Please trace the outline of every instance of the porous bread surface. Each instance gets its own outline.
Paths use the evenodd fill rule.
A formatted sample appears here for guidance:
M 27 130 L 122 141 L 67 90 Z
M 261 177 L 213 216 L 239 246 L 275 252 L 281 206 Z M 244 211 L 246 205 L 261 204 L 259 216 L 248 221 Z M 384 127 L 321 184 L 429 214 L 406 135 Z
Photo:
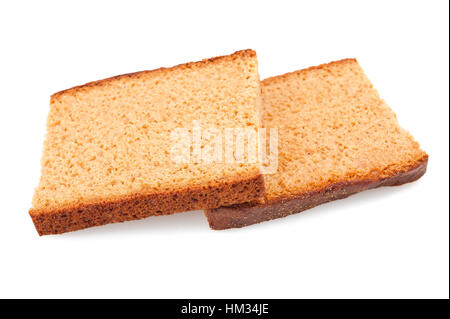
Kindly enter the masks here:
M 310 192 L 319 190 L 336 183 L 389 178 L 412 167 L 426 159 L 427 155 L 420 149 L 419 145 L 408 132 L 399 126 L 396 116 L 387 104 L 383 101 L 355 59 L 347 59 L 267 79 L 262 81 L 263 123 L 264 127 L 277 127 L 279 134 L 279 147 L 278 170 L 276 174 L 265 175 L 266 191 L 266 202 L 272 202 Z
M 198 121 L 201 127 L 249 127 L 256 128 L 260 126 L 260 85 L 255 51 L 245 50 L 232 55 L 181 65 L 171 68 L 129 74 L 90 83 L 54 94 L 51 98 L 42 161 L 41 179 L 33 197 L 33 206 L 30 212 L 38 229 L 37 221 L 51 215 L 53 220 L 58 220 L 58 211 L 71 212 L 78 209 L 80 214 L 83 207 L 89 207 L 102 217 L 102 205 L 110 206 L 119 201 L 135 198 L 156 198 L 167 193 L 162 210 L 153 199 L 151 207 L 147 205 L 145 214 L 173 213 L 184 208 L 198 209 L 251 200 L 262 195 L 263 186 L 259 162 L 234 164 L 218 163 L 177 163 L 172 160 L 170 152 L 173 144 L 170 133 L 177 128 L 187 128 L 191 134 L 194 121 Z M 61 232 L 90 226 L 88 219 L 84 226 L 75 225 L 53 229 L 48 232 Z M 51 228 L 51 220 L 41 221 Z M 202 196 L 201 200 L 194 198 L 196 193 Z M 185 198 L 186 203 L 180 203 L 179 197 Z M 127 212 L 118 211 L 114 213 L 127 215 Z M 183 196 L 183 191 L 191 197 Z M 209 200 L 207 196 L 215 192 Z M 216 195 L 221 194 L 222 200 Z
M 380 97 L 355 59 L 346 59 L 266 79 L 261 84 L 263 107 L 263 126 L 267 128 L 278 128 L 279 146 L 278 169 L 276 173 L 264 175 L 266 193 L 264 200 L 250 203 L 209 210 L 205 212 L 211 229 L 224 229 L 249 225 L 294 214 L 332 200 L 344 198 L 361 191 L 376 187 L 399 185 L 417 180 L 426 172 L 428 155 L 420 149 L 419 145 L 407 131 L 400 127 L 394 113 Z

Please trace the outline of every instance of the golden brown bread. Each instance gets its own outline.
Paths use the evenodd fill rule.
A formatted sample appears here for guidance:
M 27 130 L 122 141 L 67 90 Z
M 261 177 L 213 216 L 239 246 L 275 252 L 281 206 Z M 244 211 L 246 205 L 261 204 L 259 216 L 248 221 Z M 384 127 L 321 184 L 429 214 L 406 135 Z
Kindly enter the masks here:
M 264 176 L 266 193 L 263 202 L 214 209 L 205 212 L 212 229 L 222 229 L 245 226 L 293 214 L 329 201 L 346 197 L 360 191 L 381 186 L 398 185 L 416 180 L 425 173 L 428 160 L 428 155 L 422 151 L 411 135 L 400 127 L 393 112 L 379 96 L 355 59 L 347 59 L 290 73 L 262 81 L 263 117 L 263 125 L 268 128 L 277 126 L 279 138 L 279 157 L 278 173 Z
M 251 127 L 256 128 L 260 126 L 260 85 L 255 51 L 245 50 L 231 55 L 181 65 L 174 67 L 123 75 L 90 83 L 57 93 L 51 97 L 49 114 L 47 122 L 47 135 L 43 150 L 41 179 L 33 198 L 33 206 L 29 212 L 40 235 L 61 233 L 104 224 L 196 209 L 211 208 L 254 200 L 262 196 L 264 189 L 259 163 L 178 163 L 173 161 L 170 152 L 173 142 L 170 134 L 179 127 L 192 130 L 193 122 L 198 121 L 203 127 Z

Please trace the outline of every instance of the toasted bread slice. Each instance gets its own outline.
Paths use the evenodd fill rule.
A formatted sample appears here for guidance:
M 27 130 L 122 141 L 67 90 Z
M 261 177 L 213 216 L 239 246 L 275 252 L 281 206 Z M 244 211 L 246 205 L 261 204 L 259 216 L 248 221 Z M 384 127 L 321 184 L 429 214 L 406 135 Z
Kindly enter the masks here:
M 40 235 L 61 233 L 104 224 L 197 209 L 205 209 L 245 202 L 259 198 L 263 195 L 264 187 L 259 163 L 232 163 L 176 162 L 171 156 L 171 133 L 178 128 L 192 129 L 194 120 L 206 127 L 260 127 L 260 89 L 256 53 L 250 49 L 235 54 L 167 68 L 123 75 L 87 84 L 57 93 L 51 97 L 46 139 L 43 152 L 41 177 L 33 199 L 33 205 L 29 212 Z
M 265 198 L 262 202 L 215 209 L 206 211 L 206 215 L 212 229 L 222 229 L 245 226 L 293 214 L 332 200 L 343 198 L 366 189 L 382 186 L 398 185 L 414 181 L 421 177 L 426 171 L 428 156 L 410 134 L 399 126 L 395 114 L 379 96 L 355 59 L 347 59 L 267 79 L 262 82 L 263 116 L 263 125 L 267 128 L 278 128 L 279 142 L 278 170 L 276 174 L 264 176 L 266 188 Z

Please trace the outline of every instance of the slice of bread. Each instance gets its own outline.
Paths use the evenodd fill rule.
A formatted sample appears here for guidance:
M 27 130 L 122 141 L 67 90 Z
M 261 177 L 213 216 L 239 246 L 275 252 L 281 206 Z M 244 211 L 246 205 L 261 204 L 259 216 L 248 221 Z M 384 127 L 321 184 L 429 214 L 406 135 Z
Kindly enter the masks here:
M 329 201 L 346 197 L 360 191 L 381 186 L 398 185 L 416 180 L 425 173 L 428 157 L 419 147 L 410 134 L 399 126 L 395 115 L 378 94 L 355 59 L 347 59 L 263 80 L 262 85 L 263 113 L 263 125 L 267 128 L 278 128 L 279 144 L 278 170 L 276 174 L 264 176 L 266 189 L 266 194 L 263 202 L 222 208 L 206 211 L 206 215 L 212 229 L 222 229 L 245 226 L 293 214 Z
M 251 201 L 263 196 L 264 186 L 259 163 L 228 163 L 181 162 L 174 161 L 170 151 L 173 143 L 171 134 L 179 127 L 192 131 L 193 123 L 197 122 L 203 127 L 260 127 L 260 85 L 255 51 L 247 50 L 230 55 L 172 67 L 123 75 L 87 84 L 57 93 L 51 97 L 46 139 L 43 152 L 41 178 L 33 198 L 33 205 L 29 212 L 40 235 L 61 233 L 104 224 L 197 209 L 205 209 Z

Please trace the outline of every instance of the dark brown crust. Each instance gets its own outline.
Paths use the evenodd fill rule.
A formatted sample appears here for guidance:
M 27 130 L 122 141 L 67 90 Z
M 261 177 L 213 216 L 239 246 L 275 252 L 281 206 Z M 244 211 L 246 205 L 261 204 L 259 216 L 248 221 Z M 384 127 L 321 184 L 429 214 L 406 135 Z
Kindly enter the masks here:
M 224 60 L 224 61 L 247 57 L 256 57 L 256 52 L 250 49 L 238 51 L 230 55 L 220 56 L 202 60 L 197 62 L 192 62 L 181 64 L 171 67 L 163 67 L 156 69 L 152 70 L 148 70 L 114 76 L 109 78 L 104 79 L 91 82 L 78 86 L 77 86 L 55 93 L 51 96 L 51 100 L 57 99 L 64 94 L 72 94 L 85 89 L 98 86 L 107 85 L 113 81 L 118 80 L 124 78 L 135 78 L 143 75 L 154 74 L 160 72 L 164 73 L 171 70 L 176 69 L 183 69 L 195 67 L 201 67 L 217 61 Z
M 212 209 L 220 206 L 246 202 L 250 199 L 254 200 L 264 195 L 264 183 L 263 176 L 261 175 L 250 179 L 226 183 L 219 186 L 191 189 L 165 194 L 144 195 L 127 198 L 123 200 L 84 205 L 47 212 L 30 209 L 29 213 L 34 223 L 39 235 L 58 234 L 106 224 L 140 219 L 151 216 L 172 214 L 178 212 L 208 208 Z
M 348 197 L 353 194 L 369 189 L 385 186 L 394 186 L 412 182 L 420 178 L 426 172 L 428 160 L 428 155 L 422 160 L 408 170 L 400 173 L 388 178 L 375 180 L 366 180 L 347 182 L 342 182 L 331 185 L 321 190 L 307 193 L 288 199 L 282 199 L 276 202 L 268 204 L 250 205 L 234 205 L 231 207 L 223 207 L 216 209 L 204 211 L 211 229 L 218 230 L 233 228 L 238 228 L 294 214 L 327 202 Z

